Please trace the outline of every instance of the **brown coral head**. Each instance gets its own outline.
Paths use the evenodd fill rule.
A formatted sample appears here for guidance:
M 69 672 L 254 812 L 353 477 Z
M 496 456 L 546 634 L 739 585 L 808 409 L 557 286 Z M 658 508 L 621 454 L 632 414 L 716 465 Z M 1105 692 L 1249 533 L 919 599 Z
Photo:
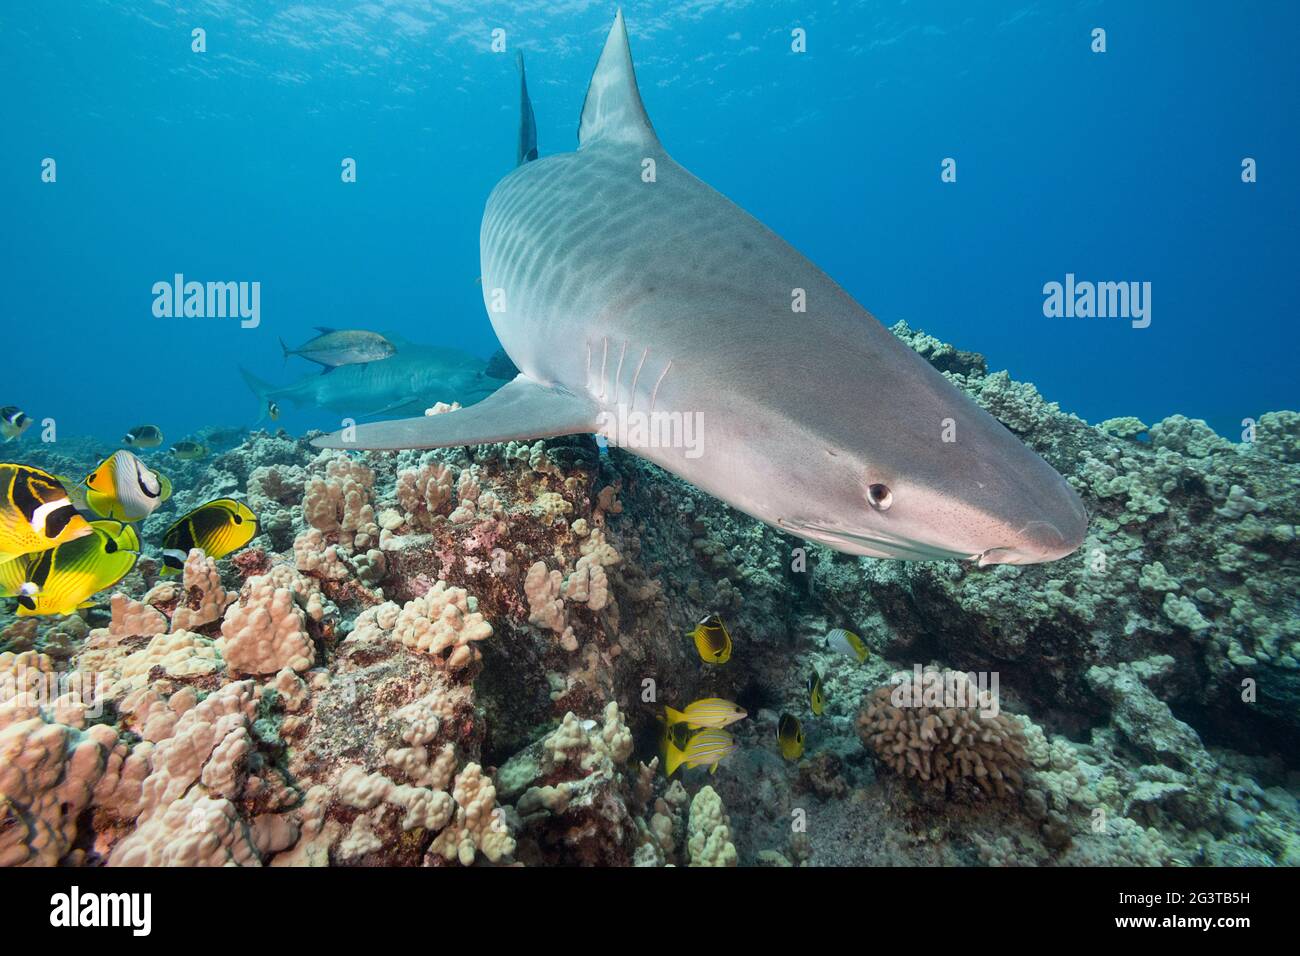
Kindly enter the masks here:
M 1026 767 L 1025 740 L 1019 719 L 988 706 L 991 700 L 962 672 L 918 667 L 911 675 L 868 693 L 856 723 L 863 746 L 874 752 L 881 764 L 903 777 L 913 779 L 947 795 L 1004 796 L 1018 791 L 1022 785 L 1021 771 Z

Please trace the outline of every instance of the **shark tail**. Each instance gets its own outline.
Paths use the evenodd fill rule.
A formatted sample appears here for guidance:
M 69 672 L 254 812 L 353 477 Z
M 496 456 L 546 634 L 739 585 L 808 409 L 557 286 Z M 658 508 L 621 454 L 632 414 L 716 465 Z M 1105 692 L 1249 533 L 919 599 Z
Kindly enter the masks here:
M 261 413 L 252 424 L 259 425 L 265 420 L 270 400 L 270 395 L 277 387 L 256 376 L 246 368 L 239 367 L 239 375 L 243 376 L 244 384 L 248 386 L 257 397 L 257 401 L 261 402 Z
M 517 51 L 516 59 L 520 80 L 520 121 L 517 156 L 517 167 L 538 158 L 537 134 L 535 116 L 527 88 L 525 69 L 522 52 Z

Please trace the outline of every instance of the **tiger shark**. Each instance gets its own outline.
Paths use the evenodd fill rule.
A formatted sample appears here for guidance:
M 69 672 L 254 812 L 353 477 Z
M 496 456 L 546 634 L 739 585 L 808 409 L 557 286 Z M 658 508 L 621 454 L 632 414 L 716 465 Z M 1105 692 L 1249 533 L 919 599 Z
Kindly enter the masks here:
M 475 406 L 436 416 L 373 423 L 316 440 L 319 447 L 350 449 L 429 448 L 585 433 L 599 433 L 746 513 L 790 534 L 851 554 L 909 560 L 968 559 L 983 565 L 1039 563 L 1059 559 L 1078 549 L 1087 529 L 1087 513 L 1072 487 L 1043 460 L 885 328 L 822 271 L 771 230 L 676 163 L 664 149 L 643 107 L 621 10 L 606 40 L 582 106 L 577 151 L 537 158 L 533 114 L 520 60 L 521 124 L 517 167 L 500 181 L 487 200 L 480 236 L 483 295 L 497 337 L 521 374 Z M 681 440 L 687 421 L 698 426 L 694 441 Z
M 326 409 L 357 418 L 401 413 L 416 414 L 438 402 L 470 404 L 489 396 L 517 371 L 497 359 L 489 362 L 456 348 L 416 344 L 390 332 L 386 339 L 398 347 L 395 354 L 381 360 L 337 367 L 327 375 L 309 374 L 288 385 L 276 386 L 241 368 L 245 381 L 265 406 L 270 401 Z M 509 373 L 499 372 L 498 368 L 510 368 Z

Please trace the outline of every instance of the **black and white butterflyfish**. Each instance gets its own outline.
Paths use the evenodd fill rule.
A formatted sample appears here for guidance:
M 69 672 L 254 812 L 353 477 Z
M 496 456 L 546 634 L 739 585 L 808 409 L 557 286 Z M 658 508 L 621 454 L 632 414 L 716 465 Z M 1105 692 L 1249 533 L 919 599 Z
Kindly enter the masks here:
M 120 450 L 102 462 L 84 481 L 87 505 L 97 516 L 124 522 L 140 521 L 152 514 L 171 494 L 172 488 L 168 479 L 155 472 L 130 451 Z

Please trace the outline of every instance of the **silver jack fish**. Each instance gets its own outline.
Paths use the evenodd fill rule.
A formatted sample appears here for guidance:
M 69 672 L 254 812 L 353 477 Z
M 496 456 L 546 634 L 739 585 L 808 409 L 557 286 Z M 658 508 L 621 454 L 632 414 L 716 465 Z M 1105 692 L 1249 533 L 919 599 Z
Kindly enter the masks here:
M 361 330 L 336 330 L 325 327 L 316 327 L 320 334 L 296 349 L 290 349 L 281 338 L 280 343 L 285 359 L 293 354 L 323 366 L 323 373 L 328 373 L 339 367 L 385 360 L 394 355 L 397 349 L 388 339 L 377 333 Z

